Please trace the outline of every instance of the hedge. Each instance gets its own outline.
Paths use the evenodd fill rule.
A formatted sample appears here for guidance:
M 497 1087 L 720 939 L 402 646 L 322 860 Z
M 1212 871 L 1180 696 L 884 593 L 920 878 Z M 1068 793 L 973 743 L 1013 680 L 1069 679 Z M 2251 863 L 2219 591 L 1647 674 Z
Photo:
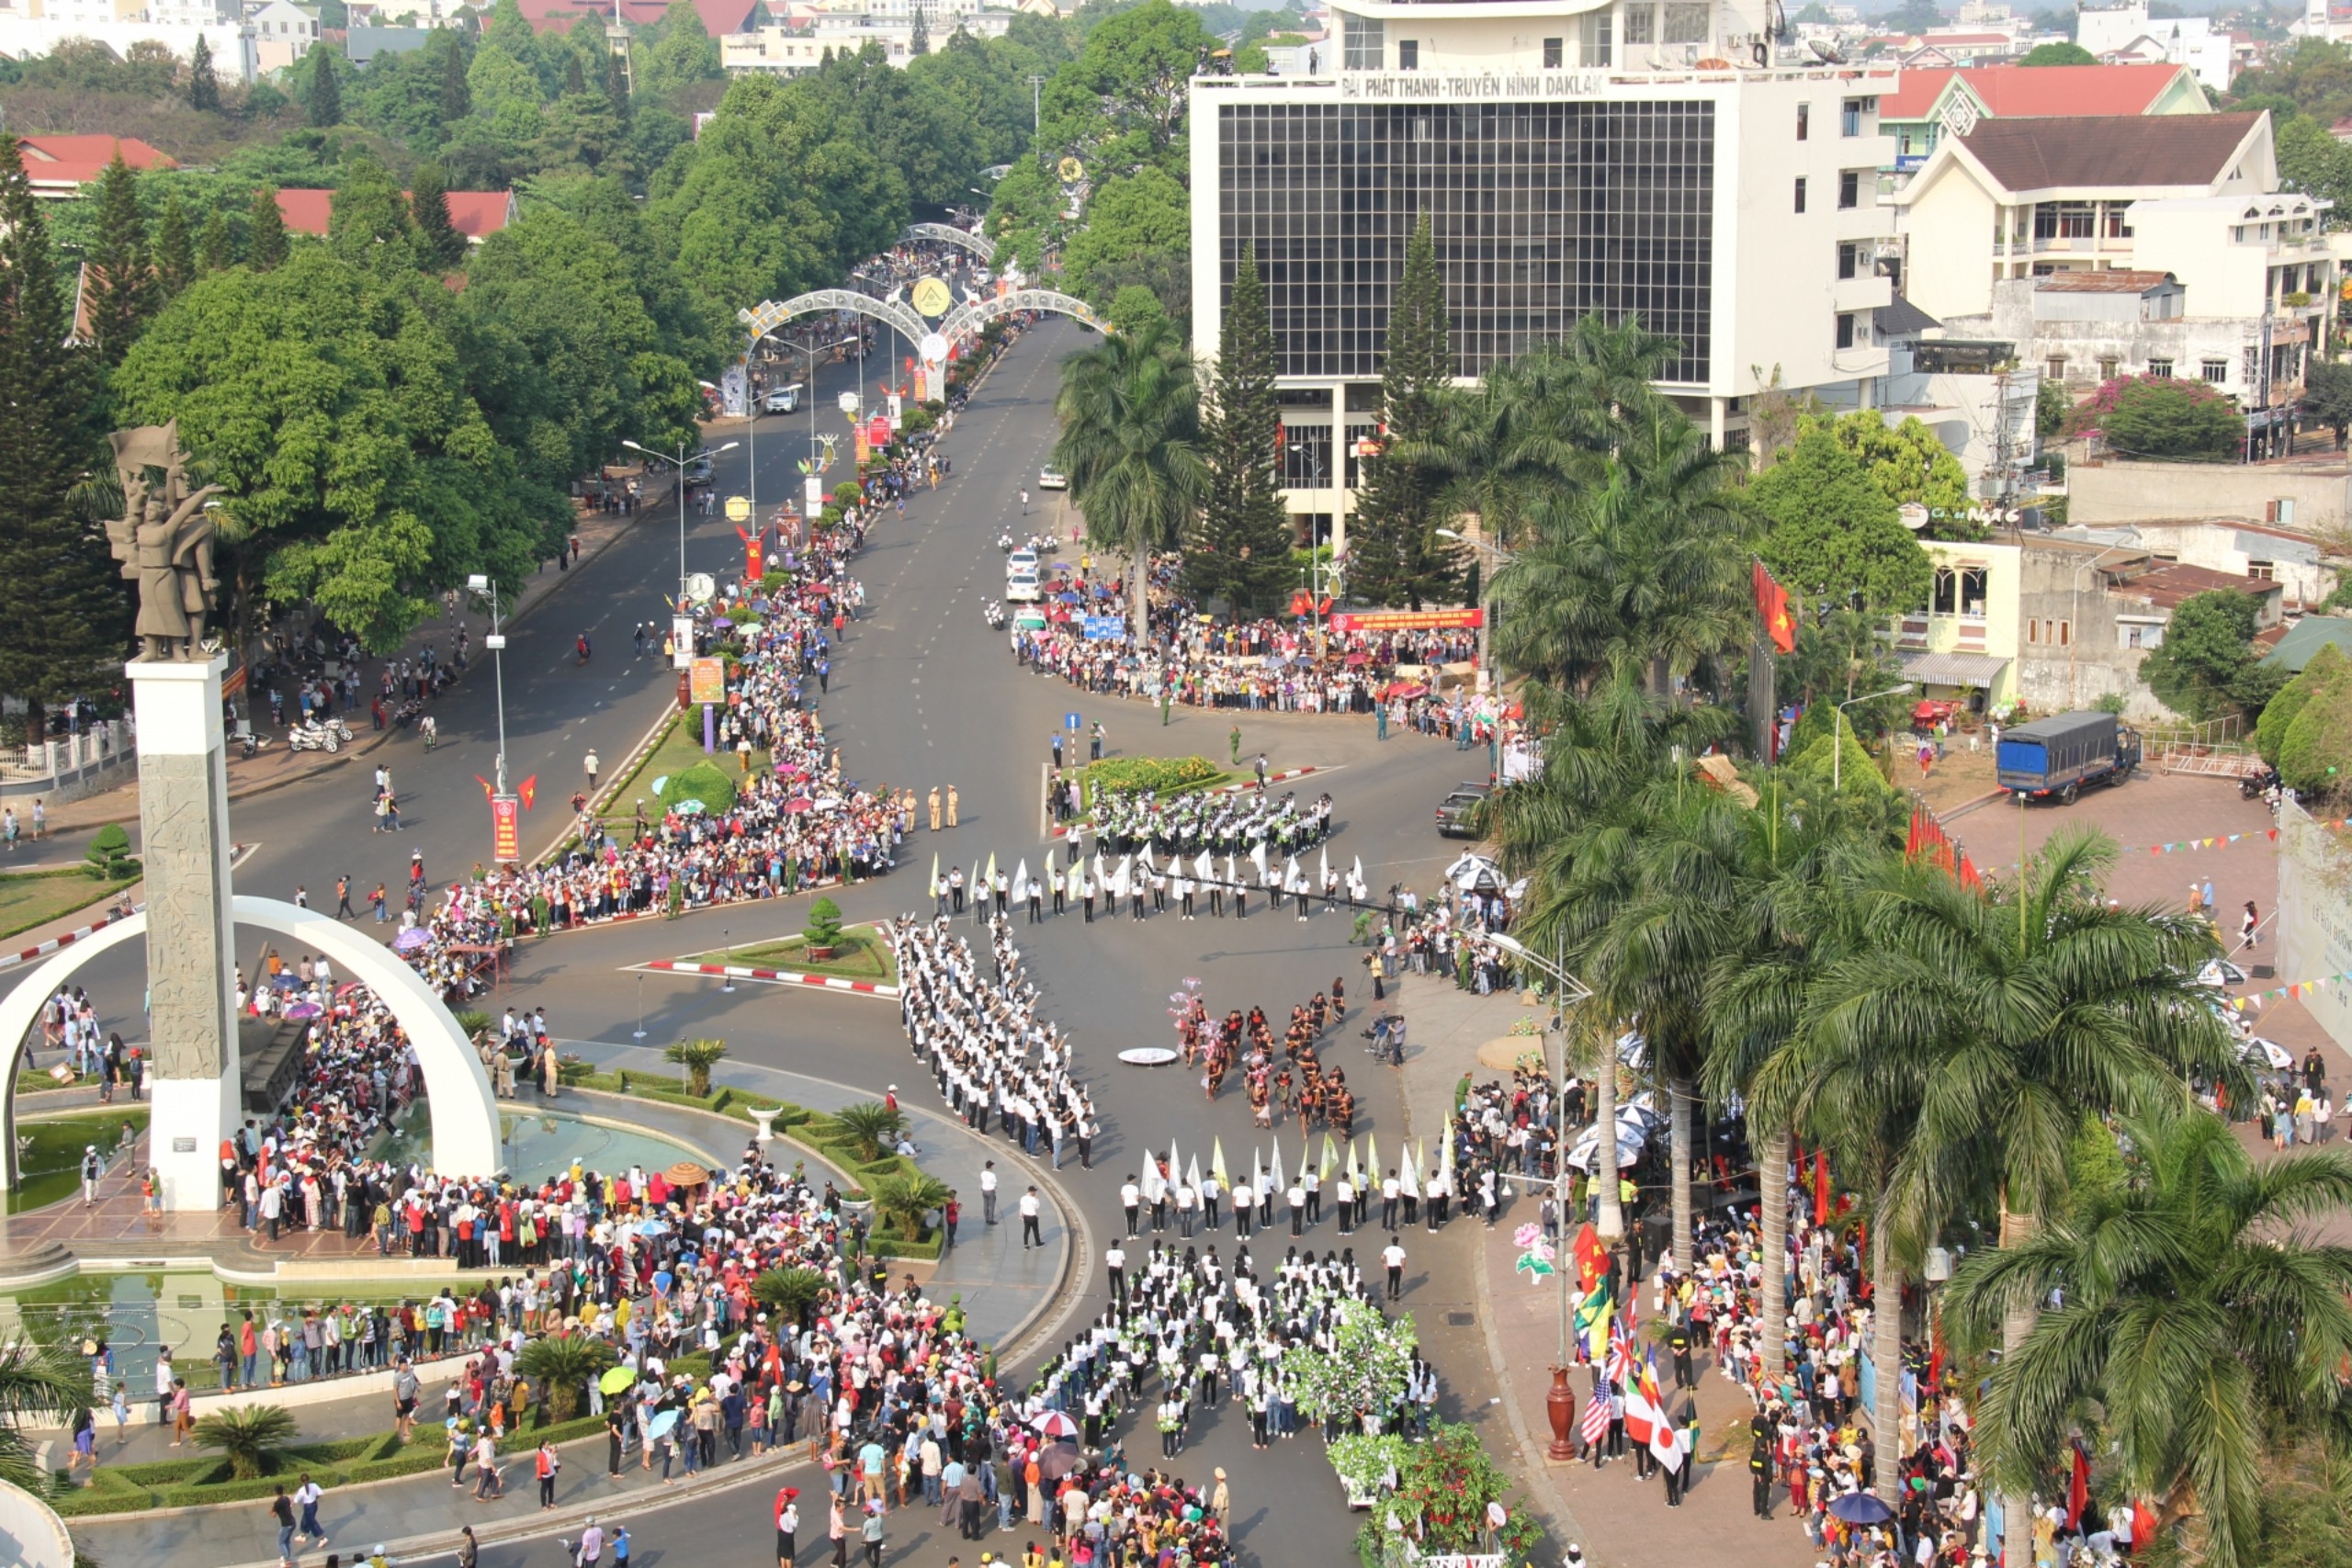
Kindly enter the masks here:
M 1178 758 L 1118 758 L 1090 764 L 1085 774 L 1085 793 L 1089 805 L 1097 803 L 1104 791 L 1173 793 L 1202 786 L 1223 777 L 1225 771 L 1203 756 Z

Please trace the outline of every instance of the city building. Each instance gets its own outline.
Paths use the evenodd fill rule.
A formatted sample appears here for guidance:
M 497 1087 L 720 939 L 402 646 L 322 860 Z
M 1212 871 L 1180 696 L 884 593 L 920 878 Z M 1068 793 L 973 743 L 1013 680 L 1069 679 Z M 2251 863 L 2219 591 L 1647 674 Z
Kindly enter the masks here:
M 826 57 L 857 52 L 869 43 L 881 45 L 888 63 L 903 69 L 914 56 L 912 12 L 908 8 L 896 16 L 870 15 L 865 11 L 828 11 L 795 5 L 788 22 L 721 36 L 721 66 L 731 74 L 792 75 L 816 70 Z M 1010 10 L 972 10 L 940 18 L 926 5 L 926 25 L 933 50 L 958 28 L 981 39 L 1003 38 L 1017 12 Z
M 1867 405 L 1886 366 L 1874 319 L 1892 301 L 1893 211 L 1881 202 L 1881 169 L 1893 159 L 1878 107 L 1898 84 L 1893 71 L 1833 67 L 1771 37 L 1769 0 L 1331 0 L 1335 51 L 1317 75 L 1200 76 L 1190 84 L 1194 344 L 1212 347 L 1242 246 L 1253 245 L 1265 276 L 1278 355 L 1289 504 L 1299 530 L 1342 536 L 1361 477 L 1359 452 L 1377 428 L 1385 333 L 1408 240 L 1420 214 L 1430 217 L 1452 313 L 1457 375 L 1470 379 L 1526 347 L 1564 335 L 1581 315 L 1632 316 L 1681 345 L 1661 383 L 1717 444 L 1745 446 L 1751 397 L 1772 378 L 1840 409 Z
M 138 138 L 103 135 L 61 135 L 40 134 L 18 138 L 26 172 L 35 197 L 47 199 L 69 199 L 79 196 L 84 186 L 96 179 L 119 152 L 133 171 L 177 168 L 176 161 Z
M 258 69 L 265 73 L 283 69 L 302 58 L 318 39 L 320 25 L 316 10 L 294 4 L 292 0 L 246 0 L 243 21 L 255 35 L 255 57 Z
M 2112 548 L 2143 551 L 2155 562 L 2182 564 L 2260 581 L 2276 581 L 2280 587 L 2282 611 L 2292 615 L 2322 603 L 2335 592 L 2339 574 L 2324 563 L 2322 546 L 2310 536 L 2277 525 L 2222 517 L 2154 519 L 2128 524 L 2071 526 L 2058 531 L 2059 536 L 2082 540 Z
M 2020 360 L 2016 342 L 1951 337 L 1942 324 L 1899 295 L 1876 315 L 1879 337 L 1889 357 L 1876 406 L 1884 421 L 1897 425 L 1905 418 L 1917 418 L 1958 458 L 1970 481 L 1972 493 L 1984 501 L 1984 514 L 2010 520 L 2007 514 L 2031 503 L 2039 488 L 2030 477 L 2040 459 L 2036 419 L 2041 375 L 2037 363 Z
M 1998 543 L 1932 541 L 1924 545 L 1935 565 L 1928 604 L 1895 618 L 1894 653 L 1904 679 L 1919 685 L 1928 697 L 1961 702 L 1978 711 L 2001 710 L 2016 701 L 2018 681 L 2020 546 Z
M 2104 62 L 2129 60 L 2168 63 L 2191 69 L 2200 83 L 2218 91 L 2226 91 L 2233 75 L 2236 49 L 2230 32 L 2215 29 L 2209 17 L 2151 17 L 2149 0 L 2125 0 L 2125 4 L 2082 8 L 2078 11 L 2076 42 Z
M 68 39 L 97 43 L 123 58 L 139 45 L 160 45 L 183 61 L 192 55 L 199 37 L 206 42 L 221 81 L 251 82 L 259 71 L 256 31 L 228 0 L 218 9 L 196 0 L 151 7 L 143 4 L 125 6 L 113 0 L 24 0 L 17 5 L 0 4 L 0 56 L 22 61 L 48 54 Z
M 2144 549 L 2069 538 L 2045 538 L 2023 547 L 2019 584 L 2019 654 L 2018 693 L 2034 712 L 2089 708 L 2109 698 L 2120 699 L 2126 717 L 2148 721 L 2174 717 L 2142 678 L 2141 666 L 2149 651 L 2162 645 L 2171 616 L 2181 604 L 2199 593 L 2222 589 L 2244 592 L 2256 601 L 2257 628 L 2278 627 L 2282 618 L 2280 584 L 2160 558 Z
M 1955 337 L 2005 341 L 2077 392 L 2120 374 L 2196 377 L 2232 394 L 2250 412 L 2281 407 L 2299 394 L 2305 363 L 2336 283 L 2337 265 L 2321 228 L 2328 202 L 2279 190 L 2269 119 L 2263 114 L 1997 119 L 1942 140 L 1929 160 L 1894 197 L 1903 215 L 1905 295 Z
M 2026 67 L 2009 65 L 1955 70 L 1905 69 L 1896 90 L 1881 100 L 1880 125 L 1894 142 L 1894 172 L 1905 176 L 1922 166 L 1945 133 L 1966 134 L 1983 121 L 1998 118 L 2098 117 L 2132 115 L 2209 114 L 2211 107 L 2190 71 L 2181 65 L 2125 65 Z

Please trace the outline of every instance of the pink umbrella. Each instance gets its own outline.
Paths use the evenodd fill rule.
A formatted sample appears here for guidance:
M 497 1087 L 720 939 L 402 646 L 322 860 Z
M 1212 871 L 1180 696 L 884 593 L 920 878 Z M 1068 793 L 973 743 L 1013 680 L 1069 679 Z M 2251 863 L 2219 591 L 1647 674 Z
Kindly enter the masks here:
M 796 797 L 786 802 L 784 809 L 786 813 L 795 815 L 805 814 L 813 809 L 813 802 L 806 797 Z
M 1058 1411 L 1047 1411 L 1035 1418 L 1032 1423 L 1034 1428 L 1049 1438 L 1064 1438 L 1076 1437 L 1080 1429 L 1076 1422 L 1065 1413 Z

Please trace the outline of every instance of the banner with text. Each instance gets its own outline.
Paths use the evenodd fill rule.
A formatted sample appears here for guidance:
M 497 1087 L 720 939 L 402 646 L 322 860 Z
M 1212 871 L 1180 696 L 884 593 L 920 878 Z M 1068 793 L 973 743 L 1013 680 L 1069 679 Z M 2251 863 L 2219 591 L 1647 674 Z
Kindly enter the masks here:
M 1340 634 L 1476 628 L 1483 623 L 1483 609 L 1474 607 L 1455 610 L 1344 612 L 1332 615 L 1328 622 L 1330 631 Z

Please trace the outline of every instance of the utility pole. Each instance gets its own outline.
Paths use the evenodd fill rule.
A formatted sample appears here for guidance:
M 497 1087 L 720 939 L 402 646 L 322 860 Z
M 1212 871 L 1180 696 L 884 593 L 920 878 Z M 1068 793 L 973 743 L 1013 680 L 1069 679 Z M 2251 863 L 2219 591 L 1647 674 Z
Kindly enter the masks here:
M 1033 144 L 1041 134 L 1042 125 L 1042 85 L 1046 78 L 1043 74 L 1033 73 L 1026 77 L 1033 89 Z M 1046 151 L 1039 145 L 1037 152 L 1042 167 L 1046 162 Z

